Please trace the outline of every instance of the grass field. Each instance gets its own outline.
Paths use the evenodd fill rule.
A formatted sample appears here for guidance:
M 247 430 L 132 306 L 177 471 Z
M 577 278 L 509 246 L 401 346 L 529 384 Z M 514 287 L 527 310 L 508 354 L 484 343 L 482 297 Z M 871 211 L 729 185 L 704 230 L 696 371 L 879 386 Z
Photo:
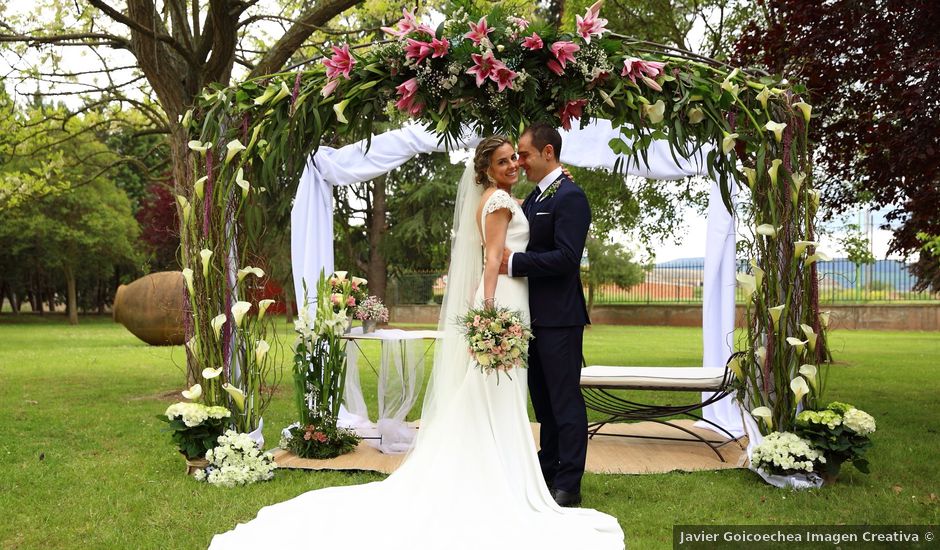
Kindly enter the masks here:
M 316 488 L 365 482 L 383 478 L 373 473 L 279 471 L 273 481 L 231 490 L 202 485 L 183 475 L 183 464 L 157 418 L 182 388 L 184 355 L 181 347 L 148 347 L 109 319 L 87 318 L 79 326 L 67 326 L 62 317 L 0 316 L 0 549 L 139 548 L 204 549 L 213 535 L 254 517 L 260 508 Z M 940 409 L 937 397 L 940 384 L 940 333 L 843 331 L 832 334 L 837 364 L 831 370 L 828 398 L 854 403 L 874 415 L 879 423 L 871 456 L 872 474 L 866 476 L 846 467 L 838 484 L 821 490 L 793 492 L 771 488 L 748 470 L 650 475 L 585 475 L 584 504 L 618 517 L 632 549 L 671 548 L 673 524 L 940 524 L 940 473 L 936 458 L 940 447 Z M 589 364 L 696 365 L 700 359 L 701 331 L 687 328 L 593 326 L 586 334 L 585 351 Z M 290 386 L 285 383 L 265 417 L 265 436 L 271 446 L 291 417 Z M 375 375 L 365 366 L 361 372 L 364 392 L 374 411 Z M 285 323 L 282 342 L 292 342 Z

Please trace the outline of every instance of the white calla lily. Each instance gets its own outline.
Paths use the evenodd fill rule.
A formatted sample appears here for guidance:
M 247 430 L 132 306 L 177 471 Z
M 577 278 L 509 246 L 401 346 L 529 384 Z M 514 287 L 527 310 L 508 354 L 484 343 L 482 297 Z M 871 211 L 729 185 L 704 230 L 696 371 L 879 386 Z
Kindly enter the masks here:
M 759 365 L 763 366 L 766 361 L 766 348 L 763 346 L 761 346 L 756 349 L 754 353 Z
M 736 100 L 740 90 L 740 88 L 737 84 L 733 84 L 730 79 L 730 75 L 729 78 L 723 81 L 720 86 L 721 89 L 730 93 Z
M 209 263 L 213 254 L 212 250 L 204 249 L 200 251 L 200 255 L 202 266 L 203 277 L 205 278 L 208 277 Z
M 779 123 L 771 120 L 766 123 L 765 128 L 773 133 L 776 141 L 779 143 L 782 141 L 782 134 L 787 125 L 786 123 Z
M 250 186 L 248 181 L 244 179 L 244 173 L 243 168 L 239 168 L 236 173 L 235 182 L 242 190 L 242 194 L 243 198 L 247 196 L 249 192 Z
M 336 116 L 337 121 L 343 124 L 347 124 L 349 122 L 345 116 L 344 112 L 349 103 L 350 103 L 351 99 L 346 99 L 342 101 L 333 105 L 333 109 Z
M 227 383 L 222 386 L 223 390 L 227 392 L 231 397 L 234 403 L 240 411 L 244 411 L 245 405 L 245 396 L 244 392 L 240 389 Z
M 244 317 L 251 308 L 252 304 L 246 301 L 237 301 L 231 308 L 231 310 L 234 320 L 236 326 L 240 327 L 242 321 Z
M 650 105 L 643 105 L 642 109 L 652 124 L 659 124 L 664 119 L 665 107 L 665 103 L 661 99 Z
M 355 276 L 351 278 L 351 283 L 358 286 L 362 286 L 367 284 L 368 282 L 366 279 Z
M 195 335 L 189 339 L 185 344 L 185 346 L 189 349 L 190 353 L 195 355 L 196 351 L 195 347 L 197 340 Z
M 237 281 L 240 282 L 248 275 L 251 274 L 258 278 L 264 278 L 265 272 L 260 268 L 249 266 L 238 270 L 237 275 Z
M 767 108 L 767 103 L 772 94 L 769 88 L 765 87 L 755 96 L 761 104 L 762 107 L 765 111 Z
M 213 369 L 213 368 L 208 367 L 203 369 L 202 373 L 202 377 L 207 380 L 210 380 L 220 376 L 224 369 L 221 367 Z
M 812 106 L 802 101 L 792 104 L 801 110 L 804 118 L 806 122 L 809 122 L 811 118 Z
M 275 303 L 275 300 L 271 299 L 264 299 L 258 302 L 259 313 L 258 316 L 259 322 L 264 316 L 266 311 L 269 307 Z
M 193 401 L 197 400 L 202 394 L 202 385 L 197 383 L 191 387 L 187 390 L 183 390 L 181 393 L 184 398 Z
M 800 327 L 807 339 L 807 344 L 810 352 L 814 352 L 816 347 L 817 335 L 811 326 L 805 324 L 801 324 Z
M 760 235 L 772 238 L 776 237 L 778 229 L 773 226 L 769 224 L 761 224 L 756 227 L 756 232 Z
M 754 276 L 750 274 L 740 272 L 736 274 L 736 279 L 740 288 L 744 291 L 745 299 L 749 299 L 753 295 L 757 288 L 756 284 L 756 280 Z
M 740 355 L 735 355 L 728 363 L 728 367 L 734 374 L 738 379 L 743 381 L 744 377 L 743 372 L 741 366 L 741 362 Z
M 210 324 L 212 328 L 217 340 L 221 338 L 221 330 L 223 326 L 227 321 L 227 316 L 224 314 L 219 314 L 210 321 Z
M 348 273 L 347 271 L 337 271 L 333 274 L 337 281 L 337 282 L 341 282 L 345 281 Z
M 804 181 L 806 177 L 806 172 L 797 172 L 790 175 L 795 188 L 798 190 L 801 188 Z
M 773 417 L 771 409 L 765 406 L 761 406 L 756 408 L 751 411 L 752 416 L 756 418 L 762 419 L 765 423 L 768 430 L 773 430 Z
M 804 261 L 804 265 L 808 266 L 815 262 L 820 261 L 829 261 L 831 260 L 830 256 L 826 253 L 821 251 L 817 251 L 808 257 Z
M 823 328 L 828 329 L 829 325 L 831 311 L 820 311 L 819 314 L 820 323 Z
M 804 364 L 799 367 L 799 372 L 809 383 L 811 387 L 815 390 L 817 381 L 818 368 L 814 365 L 810 364 Z
M 815 189 L 809 189 L 807 192 L 810 198 L 814 210 L 818 210 L 820 202 L 820 192 Z
M 785 308 L 785 304 L 772 307 L 768 308 L 773 324 L 773 326 L 775 329 L 779 327 L 779 320 Z
M 791 380 L 790 387 L 794 394 L 795 398 L 795 402 L 799 403 L 805 395 L 807 395 L 810 391 L 805 379 L 801 376 L 797 376 Z
M 806 249 L 810 246 L 817 246 L 817 242 L 813 241 L 808 241 L 803 240 L 799 241 L 794 241 L 794 254 L 798 257 L 802 255 Z
M 742 167 L 742 171 L 745 175 L 748 183 L 749 188 L 753 189 L 757 180 L 757 173 L 755 169 L 746 167 Z
M 263 105 L 269 101 L 273 97 L 277 94 L 278 90 L 276 86 L 268 86 L 265 90 L 262 95 L 254 99 L 254 103 L 257 107 Z
M 195 181 L 194 186 L 194 190 L 196 195 L 200 200 L 204 198 L 204 186 L 208 179 L 208 176 L 203 176 Z
M 230 162 L 234 156 L 240 152 L 245 150 L 246 148 L 238 139 L 234 139 L 227 144 L 226 148 L 227 152 L 226 153 L 225 163 Z
M 192 117 L 192 109 L 188 109 L 185 113 L 181 118 L 181 123 L 180 121 L 181 126 L 185 128 L 188 127 L 191 121 Z
M 194 296 L 194 280 L 193 282 L 194 273 L 191 268 L 184 268 L 182 271 L 182 275 L 184 279 L 190 296 Z
M 777 185 L 778 179 L 778 172 L 779 168 L 783 161 L 780 159 L 775 159 L 771 161 L 771 166 L 768 170 L 768 174 L 770 178 L 773 185 Z
M 725 132 L 722 141 L 722 150 L 724 154 L 728 154 L 730 152 L 735 149 L 736 143 L 736 139 L 740 135 L 737 133 L 729 133 Z
M 765 273 L 763 269 L 758 266 L 755 260 L 751 259 L 750 264 L 752 269 L 751 270 L 755 278 L 755 284 L 758 290 L 762 287 L 762 283 Z
M 270 349 L 270 345 L 263 339 L 258 341 L 255 352 L 256 365 L 260 365 L 263 361 L 265 356 Z
M 802 355 L 805 349 L 805 347 L 808 342 L 794 337 L 787 337 L 786 342 L 795 348 L 799 356 L 803 356 Z
M 699 124 L 704 120 L 706 115 L 702 109 L 697 107 L 694 107 L 687 112 L 690 124 Z
M 197 140 L 193 140 L 188 142 L 188 146 L 191 150 L 204 154 L 212 147 L 212 143 L 208 142 L 204 143 Z

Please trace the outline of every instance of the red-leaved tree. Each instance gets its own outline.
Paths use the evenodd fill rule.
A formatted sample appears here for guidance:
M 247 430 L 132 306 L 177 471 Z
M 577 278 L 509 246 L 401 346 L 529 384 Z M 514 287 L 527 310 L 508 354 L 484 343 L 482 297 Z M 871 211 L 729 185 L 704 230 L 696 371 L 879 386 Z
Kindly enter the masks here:
M 933 0 L 757 0 L 763 17 L 747 25 L 737 45 L 735 63 L 764 65 L 770 72 L 783 74 L 807 84 L 813 107 L 812 139 L 818 144 L 816 178 L 831 214 L 837 214 L 862 204 L 888 208 L 887 221 L 896 230 L 890 249 L 905 255 L 920 251 L 923 243 L 917 234 L 940 235 L 940 45 L 940 2 Z M 912 269 L 922 288 L 930 286 L 940 291 L 940 258 L 925 251 Z

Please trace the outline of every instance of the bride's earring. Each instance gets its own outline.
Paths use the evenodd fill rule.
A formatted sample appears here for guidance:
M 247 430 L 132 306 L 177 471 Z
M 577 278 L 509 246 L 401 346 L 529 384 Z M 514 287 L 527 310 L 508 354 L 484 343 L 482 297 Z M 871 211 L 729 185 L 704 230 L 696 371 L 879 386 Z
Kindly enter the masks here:
M 495 179 L 488 173 L 487 174 L 487 178 L 489 186 L 493 186 L 497 183 Z

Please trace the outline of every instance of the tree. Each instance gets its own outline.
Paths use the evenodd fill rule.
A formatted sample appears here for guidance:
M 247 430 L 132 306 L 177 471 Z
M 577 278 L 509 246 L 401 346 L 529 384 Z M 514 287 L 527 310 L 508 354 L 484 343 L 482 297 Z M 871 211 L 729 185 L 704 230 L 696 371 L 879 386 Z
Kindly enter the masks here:
M 589 264 L 587 269 L 583 270 L 582 278 L 588 286 L 588 306 L 589 314 L 593 309 L 597 289 L 606 284 L 614 284 L 625 290 L 644 281 L 646 270 L 640 264 L 636 263 L 631 252 L 618 243 L 606 242 L 591 236 L 586 242 Z
M 940 198 L 940 57 L 936 54 L 940 49 L 940 4 L 932 0 L 838 0 L 822 3 L 809 0 L 767 0 L 759 3 L 761 16 L 749 24 L 737 46 L 736 62 L 760 64 L 772 71 L 806 83 L 814 106 L 810 138 L 817 143 L 815 177 L 823 192 L 823 201 L 831 216 L 860 207 L 888 208 L 886 227 L 895 231 L 889 250 L 907 256 L 922 250 L 918 234 L 940 235 L 940 216 L 936 214 Z M 914 267 L 922 288 L 927 283 L 937 291 L 940 277 L 930 259 Z
M 874 264 L 876 260 L 871 251 L 871 244 L 869 240 L 861 231 L 861 227 L 856 224 L 848 224 L 845 229 L 846 233 L 840 240 L 850 262 L 855 265 L 856 271 L 855 281 L 856 295 L 859 296 L 862 288 L 862 266 Z

